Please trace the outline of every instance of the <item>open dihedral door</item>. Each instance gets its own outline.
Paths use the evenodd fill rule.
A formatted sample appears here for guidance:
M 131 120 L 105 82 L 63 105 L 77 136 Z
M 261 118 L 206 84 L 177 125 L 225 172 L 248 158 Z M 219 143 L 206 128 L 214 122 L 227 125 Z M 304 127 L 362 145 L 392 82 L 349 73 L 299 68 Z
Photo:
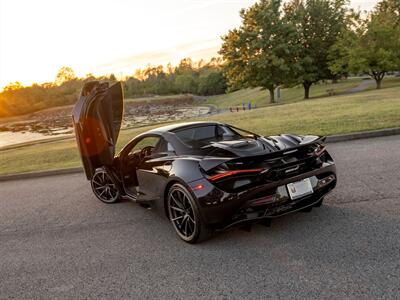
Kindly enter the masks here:
M 105 166 L 111 166 L 113 162 L 115 153 L 115 148 L 121 125 L 123 113 L 123 92 L 121 83 L 119 82 L 111 86 L 107 83 L 100 83 L 95 81 L 85 83 L 78 100 L 73 109 L 72 115 L 76 138 L 78 146 L 87 178 L 91 179 L 96 169 Z

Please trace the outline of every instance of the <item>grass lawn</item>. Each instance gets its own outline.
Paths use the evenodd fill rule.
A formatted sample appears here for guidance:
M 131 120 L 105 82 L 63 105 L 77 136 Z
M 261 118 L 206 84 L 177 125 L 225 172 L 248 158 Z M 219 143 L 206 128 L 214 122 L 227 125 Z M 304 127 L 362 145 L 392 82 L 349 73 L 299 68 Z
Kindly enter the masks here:
M 275 105 L 249 111 L 234 113 L 228 113 L 222 114 L 213 118 L 214 119 L 248 129 L 264 135 L 270 135 L 285 132 L 302 134 L 330 135 L 335 134 L 387 128 L 400 126 L 400 86 L 379 90 L 367 91 L 354 94 L 313 99 L 282 105 Z
M 243 101 L 247 107 L 248 102 L 251 101 L 252 105 L 256 104 L 259 107 L 271 105 L 269 102 L 269 91 L 258 88 L 251 89 L 249 88 L 222 95 L 214 96 L 209 98 L 206 103 L 214 105 L 219 108 L 224 109 L 228 109 L 229 107 L 242 106 Z M 362 82 L 362 78 L 350 78 L 352 79 L 343 80 L 334 84 L 330 83 L 320 83 L 311 87 L 310 92 L 310 99 L 329 96 L 327 90 L 333 90 L 335 94 L 340 94 L 351 88 L 358 86 Z M 285 104 L 302 101 L 304 97 L 304 91 L 303 86 L 299 85 L 294 87 L 281 89 L 281 98 L 280 102 Z
M 214 120 L 229 123 L 265 135 L 279 134 L 285 132 L 290 133 L 327 135 L 395 127 L 400 127 L 400 86 L 397 81 L 397 86 L 385 88 L 381 90 L 370 90 L 354 94 L 315 98 L 299 102 L 294 100 L 287 104 L 272 105 L 254 110 L 235 113 L 227 113 L 197 120 Z M 80 166 L 80 161 L 74 140 L 65 140 L 27 146 L 15 149 L 0 151 L 0 174 L 54 169 Z M 119 148 L 137 134 L 152 127 L 143 127 L 132 130 L 121 131 L 119 142 Z M 389 82 L 394 85 L 396 81 Z

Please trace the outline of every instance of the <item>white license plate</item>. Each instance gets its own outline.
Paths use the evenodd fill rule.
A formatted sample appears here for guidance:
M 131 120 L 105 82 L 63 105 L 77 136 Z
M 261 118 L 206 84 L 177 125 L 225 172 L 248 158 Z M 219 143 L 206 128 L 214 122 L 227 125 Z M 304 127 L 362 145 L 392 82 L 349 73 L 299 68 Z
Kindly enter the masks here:
M 309 178 L 307 178 L 300 181 L 295 182 L 287 184 L 287 188 L 291 199 L 294 200 L 299 198 L 313 193 L 313 189 Z

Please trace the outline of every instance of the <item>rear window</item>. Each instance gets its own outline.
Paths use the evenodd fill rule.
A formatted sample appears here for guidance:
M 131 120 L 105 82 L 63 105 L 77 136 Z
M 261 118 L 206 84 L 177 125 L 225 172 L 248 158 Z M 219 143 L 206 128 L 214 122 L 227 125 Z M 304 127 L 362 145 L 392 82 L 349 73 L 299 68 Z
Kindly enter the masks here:
M 216 135 L 216 126 L 206 126 L 202 127 L 198 127 L 181 130 L 176 132 L 175 134 L 184 142 L 197 141 L 214 138 Z
M 191 146 L 195 146 L 200 147 L 206 145 L 210 142 L 214 141 L 229 140 L 240 138 L 242 137 L 230 128 L 226 126 L 208 125 L 209 126 L 194 127 L 175 131 L 175 134 L 182 142 Z

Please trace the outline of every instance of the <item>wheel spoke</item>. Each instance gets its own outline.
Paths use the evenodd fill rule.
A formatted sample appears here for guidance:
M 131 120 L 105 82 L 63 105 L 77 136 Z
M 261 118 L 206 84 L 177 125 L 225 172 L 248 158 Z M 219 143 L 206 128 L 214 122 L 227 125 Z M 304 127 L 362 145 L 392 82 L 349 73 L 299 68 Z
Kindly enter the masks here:
M 191 218 L 188 218 L 188 222 L 187 220 L 189 231 L 190 229 L 190 233 L 192 233 L 194 228 L 193 226 L 194 226 L 190 219 Z
M 96 186 L 93 187 L 97 190 L 98 189 L 104 188 L 104 186 L 102 185 L 98 185 Z
M 185 217 L 181 215 L 182 216 L 179 216 L 170 220 L 175 221 L 176 221 Z
M 187 230 L 188 228 L 188 218 L 186 218 L 188 217 L 184 218 L 185 222 L 184 231 L 185 231 L 185 235 L 188 236 Z
M 97 187 L 94 188 L 97 190 L 102 190 L 106 188 L 107 187 L 101 186 Z
M 171 209 L 178 211 L 182 213 L 186 212 L 182 209 L 174 206 L 170 206 Z
M 182 206 L 182 203 L 180 201 L 176 200 L 176 198 L 171 194 L 172 199 L 178 207 L 182 209 L 183 210 L 184 210 L 184 206 Z
M 185 222 L 185 218 L 183 218 L 180 224 L 180 228 L 183 235 L 184 234 L 186 237 L 186 234 L 184 226 Z
M 183 195 L 183 204 L 186 210 L 189 208 L 190 208 L 190 203 L 187 197 L 185 196 L 187 195 Z
M 185 194 L 183 197 L 183 201 L 185 208 L 188 212 L 191 211 L 191 205 L 190 201 Z
M 93 183 L 99 186 L 103 185 L 99 182 L 98 183 L 95 179 L 91 180 L 93 181 Z
M 193 224 L 197 224 L 196 223 L 193 218 L 189 215 L 188 214 L 188 218 Z
M 176 191 L 178 196 L 176 197 L 178 197 L 181 204 L 183 205 L 182 193 L 178 191 Z
M 180 198 L 180 200 L 183 208 L 186 210 L 185 198 L 181 193 Z

